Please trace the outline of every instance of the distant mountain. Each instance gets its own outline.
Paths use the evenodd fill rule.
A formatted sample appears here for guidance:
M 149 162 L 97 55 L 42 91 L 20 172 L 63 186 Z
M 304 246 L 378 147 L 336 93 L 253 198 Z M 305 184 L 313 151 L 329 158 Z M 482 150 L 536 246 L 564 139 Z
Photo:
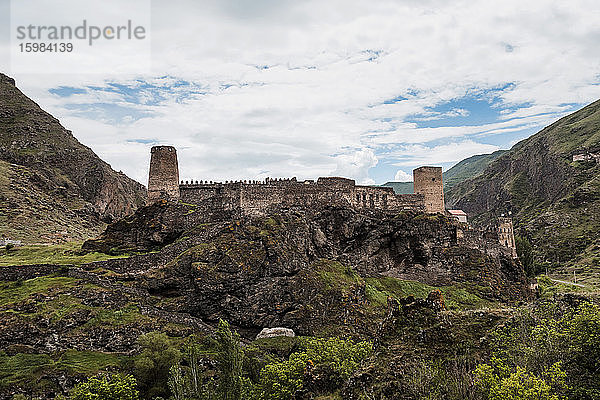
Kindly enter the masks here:
M 499 150 L 490 154 L 476 155 L 463 160 L 451 168 L 443 174 L 444 183 L 444 187 L 446 191 L 458 183 L 474 177 L 482 173 L 489 164 L 506 152 L 506 150 Z M 380 186 L 392 187 L 396 194 L 410 194 L 414 192 L 413 182 L 402 182 L 390 181 Z
M 90 149 L 77 141 L 70 132 L 60 125 L 59 121 L 44 111 L 16 87 L 13 79 L 0 73 L 0 236 L 27 242 L 52 242 L 75 239 L 84 239 L 97 234 L 104 229 L 105 223 L 133 212 L 136 208 L 144 203 L 145 187 L 121 173 L 116 172 Z
M 414 192 L 414 187 L 413 182 L 400 182 L 390 181 L 380 186 L 391 187 L 393 188 L 396 194 L 410 194 Z
M 596 101 L 580 110 L 559 120 L 527 139 L 520 142 L 489 165 L 482 174 L 452 187 L 446 195 L 447 206 L 464 209 L 475 222 L 487 222 L 498 214 L 511 211 L 514 217 L 518 234 L 533 243 L 535 264 L 538 270 L 551 269 L 571 275 L 573 271 L 581 275 L 581 279 L 591 281 L 597 279 L 600 268 L 600 101 Z M 577 161 L 573 161 L 573 155 L 581 155 Z
M 443 177 L 445 190 L 449 190 L 453 186 L 466 180 L 475 177 L 484 172 L 488 165 L 506 152 L 506 150 L 499 150 L 489 154 L 476 155 L 461 161 L 444 173 Z

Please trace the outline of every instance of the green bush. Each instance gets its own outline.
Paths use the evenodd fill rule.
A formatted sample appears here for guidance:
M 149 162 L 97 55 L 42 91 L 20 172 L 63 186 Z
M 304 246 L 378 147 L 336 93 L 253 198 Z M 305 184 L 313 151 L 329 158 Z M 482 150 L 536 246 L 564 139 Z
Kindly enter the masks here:
M 168 379 L 170 368 L 179 362 L 181 355 L 180 351 L 172 344 L 170 339 L 166 334 L 158 332 L 150 332 L 139 337 L 138 342 L 142 349 L 140 356 L 135 360 L 134 365 L 135 375 L 139 383 L 141 392 L 143 398 L 151 399 L 159 396 L 164 397 L 169 397 Z
M 116 375 L 89 378 L 86 382 L 83 382 L 74 387 L 70 393 L 69 400 L 139 400 L 139 393 L 136 388 L 136 380 L 130 375 L 114 374 Z
M 476 384 L 482 392 L 485 397 L 490 400 L 559 400 L 564 398 L 564 397 L 554 393 L 565 388 L 565 382 L 566 374 L 561 368 L 560 363 L 556 363 L 541 376 L 539 377 L 529 372 L 522 367 L 518 366 L 513 370 L 507 366 L 500 360 L 494 359 L 491 365 L 485 364 L 481 364 L 475 369 Z
M 263 393 L 263 399 L 282 400 L 292 398 L 295 393 L 303 387 L 305 376 L 310 374 L 311 370 L 318 368 L 322 371 L 326 371 L 330 382 L 339 387 L 358 367 L 363 359 L 367 357 L 372 351 L 372 344 L 368 342 L 362 342 L 354 343 L 353 341 L 336 338 L 325 339 L 319 338 L 304 338 L 300 343 L 301 350 L 291 354 L 288 360 L 266 365 L 261 371 L 260 389 Z
M 537 393 L 540 399 L 558 399 L 567 396 L 572 399 L 593 399 L 600 398 L 600 306 L 586 302 L 574 307 L 563 308 L 559 303 L 541 304 L 533 310 L 524 310 L 516 317 L 491 333 L 491 344 L 493 356 L 490 362 L 478 366 L 476 373 L 480 387 L 490 400 L 502 397 L 495 393 L 502 393 L 506 398 L 527 399 L 534 397 L 514 397 L 519 390 L 523 390 L 527 393 Z

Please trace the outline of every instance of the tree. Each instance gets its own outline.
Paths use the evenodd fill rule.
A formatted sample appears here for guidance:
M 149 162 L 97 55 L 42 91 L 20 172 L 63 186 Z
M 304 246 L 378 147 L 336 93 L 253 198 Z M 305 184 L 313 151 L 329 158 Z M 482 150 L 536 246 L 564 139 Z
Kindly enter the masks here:
M 540 390 L 547 385 L 550 389 L 548 399 L 560 398 L 568 393 L 569 399 L 600 399 L 600 306 L 587 302 L 583 302 L 575 306 L 553 301 L 546 304 L 537 304 L 535 308 L 525 309 L 492 332 L 490 336 L 490 343 L 493 355 L 489 362 L 479 365 L 476 371 L 480 387 L 486 393 L 488 399 L 495 399 L 492 388 L 510 398 L 508 390 L 527 387 L 532 391 L 536 388 Z M 539 397 L 544 398 L 546 392 L 541 391 Z
M 252 385 L 249 380 L 243 377 L 243 368 L 244 353 L 240 345 L 240 338 L 238 334 L 232 331 L 227 321 L 220 320 L 216 334 L 214 358 L 217 366 L 217 378 L 206 377 L 202 370 L 201 364 L 203 355 L 199 345 L 193 340 L 186 345 L 181 363 L 171 367 L 168 383 L 175 400 L 200 400 L 207 399 L 230 400 L 238 400 L 251 398 Z
M 340 385 L 357 369 L 360 364 L 372 351 L 372 343 L 364 341 L 355 343 L 351 340 L 336 338 L 325 339 L 321 338 L 305 338 L 299 342 L 300 350 L 291 354 L 288 360 L 269 364 L 264 367 L 261 371 L 260 387 L 263 392 L 264 399 L 281 400 L 292 398 L 296 392 L 303 388 L 306 378 L 310 376 L 312 371 L 319 370 L 335 385 Z
M 496 365 L 481 364 L 475 369 L 476 384 L 481 390 L 488 400 L 561 400 L 560 396 L 554 392 L 553 386 L 564 386 L 564 382 L 566 377 L 566 372 L 562 371 L 560 363 L 556 363 L 545 373 L 543 377 L 538 377 L 518 365 L 513 372 L 505 365 L 501 361 L 496 359 Z
M 515 242 L 517 254 L 523 265 L 525 271 L 528 276 L 536 276 L 537 272 L 534 259 L 533 248 L 531 244 L 527 238 L 519 236 L 515 236 Z
M 139 400 L 139 393 L 136 387 L 136 381 L 132 375 L 126 375 L 116 374 L 90 378 L 85 382 L 83 382 L 74 387 L 70 393 L 69 400 Z
M 149 399 L 160 396 L 165 397 L 169 397 L 168 379 L 171 366 L 177 364 L 181 357 L 181 353 L 171 342 L 166 334 L 158 332 L 150 332 L 139 337 L 138 342 L 142 349 L 141 354 L 134 363 L 135 375 L 138 380 L 143 397 Z
M 220 319 L 217 331 L 217 360 L 219 372 L 219 378 L 218 391 L 222 400 L 236 400 L 241 399 L 242 387 L 242 370 L 244 354 L 240 346 L 240 338 L 238 332 L 232 332 L 228 323 Z

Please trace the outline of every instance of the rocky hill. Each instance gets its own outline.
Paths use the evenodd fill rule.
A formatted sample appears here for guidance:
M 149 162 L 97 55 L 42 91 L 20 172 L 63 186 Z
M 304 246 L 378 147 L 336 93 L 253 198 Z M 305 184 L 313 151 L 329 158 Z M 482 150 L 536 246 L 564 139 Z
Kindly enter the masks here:
M 35 243 L 85 239 L 95 236 L 105 227 L 105 223 L 129 214 L 145 202 L 145 187 L 117 171 L 115 171 L 89 148 L 79 143 L 72 133 L 60 125 L 59 121 L 44 111 L 17 88 L 13 79 L 0 73 L 0 172 L 0 237 Z
M 498 212 L 512 212 L 519 235 L 532 243 L 536 267 L 539 272 L 547 268 L 572 275 L 573 271 L 582 275 L 582 279 L 594 280 L 600 264 L 600 165 L 594 157 L 600 147 L 600 101 L 596 101 L 580 110 L 559 120 L 531 137 L 520 142 L 488 166 L 483 174 L 455 186 L 447 193 L 446 200 L 448 207 L 460 208 L 471 214 L 474 221 L 484 223 L 492 218 Z M 573 155 L 582 155 L 581 160 L 574 161 Z
M 140 355 L 138 336 L 151 331 L 165 331 L 175 342 L 193 333 L 210 336 L 220 319 L 228 320 L 248 344 L 263 328 L 284 326 L 303 336 L 348 337 L 357 340 L 390 340 L 382 329 L 395 322 L 386 320 L 391 304 L 397 305 L 389 318 L 397 318 L 398 301 L 409 306 L 418 299 L 428 298 L 425 309 L 417 308 L 405 322 L 411 326 L 411 334 L 430 331 L 436 346 L 454 346 L 465 335 L 478 344 L 485 330 L 507 317 L 494 311 L 483 311 L 473 320 L 465 310 L 498 308 L 500 304 L 515 304 L 533 297 L 521 265 L 499 246 L 483 251 L 457 242 L 457 224 L 443 216 L 405 212 L 396 215 L 329 206 L 318 210 L 284 209 L 265 217 L 213 218 L 191 205 L 158 202 L 110 225 L 100 238 L 86 242 L 84 249 L 112 252 L 114 258 L 68 265 L 33 265 L 22 267 L 0 267 L 0 327 L 0 399 L 9 398 L 15 393 L 23 392 L 48 398 L 67 391 L 76 381 L 99 370 L 129 370 Z M 332 390 L 345 382 L 322 382 L 316 378 L 314 393 Z M 402 335 L 403 348 L 393 354 L 406 358 L 413 350 L 407 342 L 420 339 Z M 359 391 L 362 382 L 354 381 L 348 392 Z M 428 320 L 414 319 L 422 313 L 433 316 Z M 13 249 L 14 257 L 25 249 Z M 468 319 L 468 325 L 453 326 Z M 419 299 L 412 307 L 424 303 Z
M 441 215 L 429 215 L 406 212 L 395 216 L 375 211 L 358 212 L 349 208 L 328 207 L 322 210 L 283 210 L 266 218 L 248 218 L 209 222 L 192 206 L 162 203 L 140 209 L 134 216 L 112 225 L 100 239 L 86 243 L 83 249 L 115 252 L 122 251 L 161 250 L 135 257 L 101 262 L 102 267 L 135 278 L 136 284 L 153 294 L 170 298 L 170 311 L 185 312 L 209 322 L 224 318 L 243 330 L 255 334 L 265 326 L 289 326 L 305 334 L 319 334 L 324 325 L 319 320 L 339 321 L 342 315 L 360 320 L 361 314 L 354 315 L 352 304 L 364 302 L 370 296 L 386 297 L 386 284 L 393 284 L 399 279 L 432 286 L 458 286 L 482 301 L 515 300 L 530 297 L 529 284 L 520 265 L 498 246 L 497 251 L 483 252 L 466 244 L 457 243 L 456 224 Z M 348 285 L 354 288 L 347 293 L 349 303 L 342 307 L 325 295 L 327 291 L 313 280 L 320 276 L 332 288 Z M 350 333 L 368 333 L 370 328 L 362 322 L 352 326 Z M 340 332 L 347 330 L 343 325 L 336 328 Z M 378 282 L 370 286 L 369 279 L 374 279 Z

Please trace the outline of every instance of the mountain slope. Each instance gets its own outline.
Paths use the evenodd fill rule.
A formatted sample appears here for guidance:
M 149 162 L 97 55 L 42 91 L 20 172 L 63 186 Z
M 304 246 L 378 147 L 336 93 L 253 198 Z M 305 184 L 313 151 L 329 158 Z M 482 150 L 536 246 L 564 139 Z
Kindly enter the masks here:
M 573 270 L 580 274 L 583 280 L 594 281 L 600 261 L 600 165 L 594 161 L 573 161 L 573 154 L 588 151 L 596 152 L 600 147 L 600 100 L 563 118 L 529 138 L 520 142 L 488 166 L 483 174 L 455 186 L 446 195 L 447 206 L 460 208 L 468 212 L 475 222 L 486 222 L 499 213 L 512 211 L 519 234 L 533 243 L 535 261 L 538 270 L 557 268 L 556 272 L 572 274 Z
M 477 176 L 482 173 L 486 169 L 488 165 L 506 152 L 506 150 L 499 150 L 489 154 L 475 155 L 461 161 L 444 173 L 443 177 L 445 190 L 448 190 L 457 184 Z
M 393 188 L 395 193 L 398 194 L 410 194 L 414 193 L 414 187 L 413 182 L 402 182 L 390 181 L 380 186 L 388 187 L 392 187 Z
M 62 239 L 83 239 L 96 234 L 105 227 L 104 223 L 131 213 L 145 201 L 145 187 L 120 173 L 116 172 L 90 149 L 77 141 L 70 132 L 60 125 L 59 121 L 44 111 L 17 88 L 11 78 L 0 74 L 0 162 L 1 175 L 0 182 L 0 236 L 31 242 L 47 242 Z
M 490 154 L 475 155 L 459 162 L 443 174 L 444 183 L 444 187 L 446 191 L 455 185 L 482 173 L 489 164 L 506 152 L 506 150 L 499 150 Z M 392 187 L 396 194 L 410 194 L 414 193 L 414 189 L 413 182 L 402 182 L 390 181 L 380 186 Z

